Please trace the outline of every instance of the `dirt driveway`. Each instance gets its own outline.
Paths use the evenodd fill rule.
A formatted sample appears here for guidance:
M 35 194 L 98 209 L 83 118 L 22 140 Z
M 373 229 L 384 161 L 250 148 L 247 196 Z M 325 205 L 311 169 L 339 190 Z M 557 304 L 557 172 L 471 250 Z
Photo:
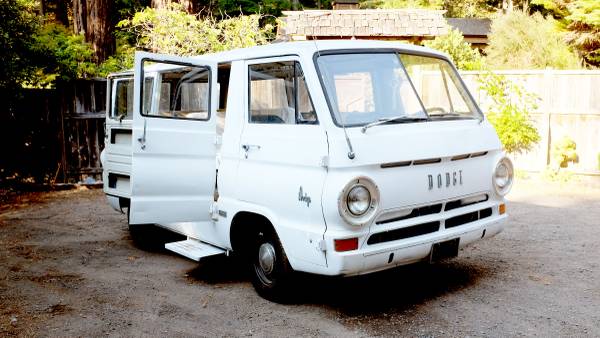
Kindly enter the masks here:
M 421 336 L 425 337 L 504 336 L 600 336 L 600 190 L 585 189 L 574 185 L 559 187 L 524 180 L 512 192 L 508 209 L 511 219 L 507 230 L 494 238 L 463 250 L 458 258 L 445 263 L 411 266 L 363 277 L 344 279 L 306 278 L 300 302 L 292 305 L 273 304 L 258 297 L 239 266 L 231 259 L 215 258 L 200 265 L 167 252 L 150 253 L 136 248 L 129 237 L 125 217 L 111 210 L 99 190 L 68 191 L 42 194 L 19 201 L 23 205 L 0 208 L 0 250 L 0 336 L 270 336 Z

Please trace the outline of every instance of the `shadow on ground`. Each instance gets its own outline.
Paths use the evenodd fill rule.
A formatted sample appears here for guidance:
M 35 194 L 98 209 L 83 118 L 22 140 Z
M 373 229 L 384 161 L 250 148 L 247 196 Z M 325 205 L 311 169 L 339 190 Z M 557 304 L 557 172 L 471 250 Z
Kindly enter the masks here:
M 295 275 L 296 281 L 289 303 L 301 305 L 313 305 L 333 307 L 347 315 L 357 315 L 374 314 L 392 311 L 403 311 L 445 294 L 459 291 L 477 283 L 488 275 L 487 268 L 471 263 L 463 263 L 456 259 L 432 264 L 420 263 L 362 276 L 344 277 L 328 277 L 299 273 Z M 218 256 L 206 259 L 194 269 L 188 271 L 188 277 L 192 282 L 212 284 L 249 283 L 248 269 L 237 259 L 233 257 Z

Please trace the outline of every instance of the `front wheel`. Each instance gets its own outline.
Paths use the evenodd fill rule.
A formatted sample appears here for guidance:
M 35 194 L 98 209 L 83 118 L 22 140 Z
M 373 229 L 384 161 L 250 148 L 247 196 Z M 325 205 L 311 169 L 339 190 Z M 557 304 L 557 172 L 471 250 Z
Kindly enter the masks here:
M 266 299 L 277 302 L 284 302 L 289 300 L 290 294 L 292 271 L 282 246 L 274 231 L 262 230 L 257 233 L 254 243 L 249 253 L 251 258 L 251 269 L 252 283 L 259 295 Z

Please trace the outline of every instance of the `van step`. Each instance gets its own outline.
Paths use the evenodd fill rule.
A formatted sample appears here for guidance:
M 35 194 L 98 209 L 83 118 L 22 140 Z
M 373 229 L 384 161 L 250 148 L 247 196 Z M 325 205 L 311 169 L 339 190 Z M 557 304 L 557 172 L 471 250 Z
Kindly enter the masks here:
M 166 249 L 174 252 L 191 259 L 197 261 L 204 257 L 216 255 L 225 253 L 225 250 L 221 249 L 205 243 L 192 239 L 188 239 L 183 241 L 173 242 L 165 244 Z

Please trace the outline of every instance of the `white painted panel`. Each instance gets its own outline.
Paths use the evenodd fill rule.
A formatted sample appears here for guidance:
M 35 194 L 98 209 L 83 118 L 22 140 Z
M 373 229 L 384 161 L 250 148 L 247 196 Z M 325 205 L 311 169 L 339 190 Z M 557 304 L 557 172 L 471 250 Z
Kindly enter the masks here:
M 212 86 L 216 80 L 216 63 L 208 61 L 199 62 L 192 59 L 146 53 L 136 53 L 135 74 L 135 93 L 133 132 L 132 190 L 130 221 L 133 224 L 153 223 L 166 224 L 177 222 L 194 222 L 200 227 L 204 224 L 212 224 L 209 211 L 213 198 L 216 175 L 215 121 L 217 98 L 215 91 L 210 90 L 210 119 L 206 121 L 162 117 L 158 113 L 154 116 L 144 116 L 140 114 L 140 81 L 143 59 L 155 62 L 152 67 L 155 75 L 173 68 L 181 67 L 173 63 L 209 67 L 211 71 L 210 80 Z M 152 100 L 156 105 L 159 100 Z

